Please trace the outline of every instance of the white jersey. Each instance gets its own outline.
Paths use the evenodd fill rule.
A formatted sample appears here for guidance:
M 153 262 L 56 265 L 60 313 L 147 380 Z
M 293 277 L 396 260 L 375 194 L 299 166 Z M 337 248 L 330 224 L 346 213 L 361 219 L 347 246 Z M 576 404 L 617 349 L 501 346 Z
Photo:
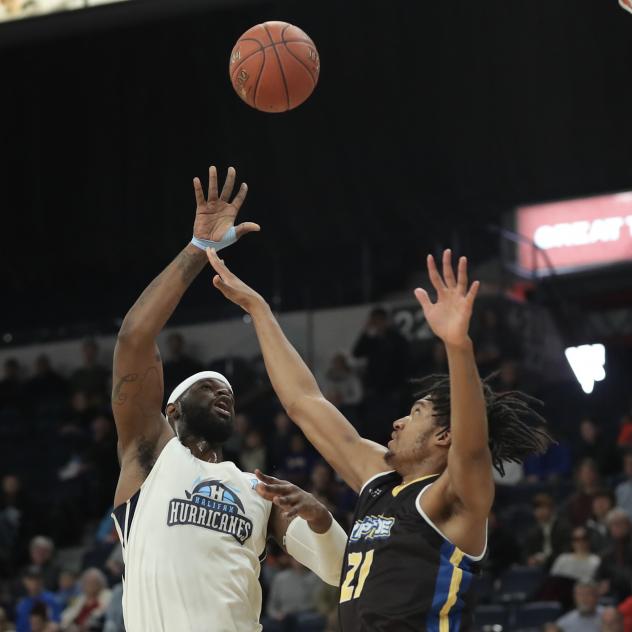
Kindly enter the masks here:
M 127 632 L 258 632 L 262 598 L 259 581 L 260 563 L 265 553 L 267 527 L 272 504 L 260 497 L 254 489 L 258 481 L 254 475 L 242 472 L 231 462 L 212 464 L 198 459 L 174 437 L 165 446 L 140 490 L 128 501 L 114 510 L 113 516 L 122 543 L 125 566 L 123 600 L 124 621 Z

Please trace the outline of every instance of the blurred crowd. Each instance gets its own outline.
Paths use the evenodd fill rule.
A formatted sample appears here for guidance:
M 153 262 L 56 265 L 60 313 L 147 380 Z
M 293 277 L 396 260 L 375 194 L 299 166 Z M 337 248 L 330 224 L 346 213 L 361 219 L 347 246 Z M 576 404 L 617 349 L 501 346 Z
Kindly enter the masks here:
M 91 339 L 82 345 L 83 363 L 64 376 L 42 354 L 31 368 L 23 366 L 15 359 L 6 360 L 0 387 L 0 632 L 124 632 L 121 607 L 123 560 L 110 512 L 118 471 L 115 430 L 109 400 L 111 384 L 110 362 Z M 546 628 L 548 632 L 632 631 L 632 450 L 632 410 L 616 409 L 616 400 L 600 420 L 577 414 L 571 426 L 549 419 L 558 443 L 546 454 L 522 465 L 508 464 L 504 478 L 498 478 L 496 503 L 489 522 L 489 547 L 475 585 L 474 622 L 478 628 L 499 624 L 509 629 Z M 232 381 L 237 401 L 235 432 L 225 447 L 225 457 L 246 471 L 262 470 L 291 481 L 316 495 L 347 530 L 350 526 L 356 497 L 318 456 L 281 409 L 267 379 L 261 358 L 222 358 L 205 363 L 178 333 L 168 337 L 164 366 L 165 393 L 194 372 L 205 369 L 220 370 Z M 412 345 L 394 325 L 387 310 L 375 307 L 348 353 L 336 353 L 319 379 L 325 395 L 369 438 L 385 443 L 395 419 L 407 413 L 415 391 L 409 377 L 448 371 L 444 347 L 434 340 Z M 264 595 L 263 626 L 266 632 L 335 631 L 337 593 L 271 543 L 261 576 Z M 568 388 L 559 390 L 522 370 L 521 351 L 496 310 L 484 310 L 473 331 L 481 374 L 497 371 L 493 385 L 500 390 L 524 389 L 565 407 Z

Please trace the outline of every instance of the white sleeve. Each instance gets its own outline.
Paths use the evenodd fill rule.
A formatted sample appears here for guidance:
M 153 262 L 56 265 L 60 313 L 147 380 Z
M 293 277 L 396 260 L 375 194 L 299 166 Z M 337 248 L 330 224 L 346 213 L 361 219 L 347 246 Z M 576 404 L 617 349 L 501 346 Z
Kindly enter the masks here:
M 347 535 L 340 525 L 332 518 L 332 523 L 328 531 L 322 534 L 315 533 L 304 519 L 297 517 L 288 526 L 284 539 L 284 545 L 289 554 L 320 577 L 325 582 L 334 586 L 339 586 L 343 560 L 347 542 Z

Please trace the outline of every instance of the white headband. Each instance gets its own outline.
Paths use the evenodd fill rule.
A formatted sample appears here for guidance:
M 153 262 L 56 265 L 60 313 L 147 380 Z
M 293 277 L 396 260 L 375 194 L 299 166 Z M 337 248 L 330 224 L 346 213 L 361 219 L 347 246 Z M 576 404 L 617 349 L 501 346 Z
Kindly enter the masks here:
M 219 373 L 214 371 L 202 371 L 204 372 L 199 372 L 189 377 L 179 384 L 173 391 L 169 397 L 167 404 L 175 403 L 184 392 L 197 382 L 206 379 L 212 379 L 217 380 L 225 384 L 230 390 L 232 394 L 233 391 L 232 386 L 226 377 Z

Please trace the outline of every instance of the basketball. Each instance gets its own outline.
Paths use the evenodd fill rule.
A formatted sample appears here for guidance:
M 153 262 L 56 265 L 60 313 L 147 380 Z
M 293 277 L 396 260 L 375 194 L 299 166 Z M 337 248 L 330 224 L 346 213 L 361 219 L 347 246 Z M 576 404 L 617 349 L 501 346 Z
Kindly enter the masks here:
M 288 111 L 300 105 L 311 95 L 318 81 L 320 68 L 319 54 L 311 38 L 303 31 L 297 27 L 284 22 L 270 21 L 252 27 L 241 36 L 233 48 L 230 58 L 229 70 L 231 82 L 239 97 L 252 107 L 263 112 L 279 113 Z

